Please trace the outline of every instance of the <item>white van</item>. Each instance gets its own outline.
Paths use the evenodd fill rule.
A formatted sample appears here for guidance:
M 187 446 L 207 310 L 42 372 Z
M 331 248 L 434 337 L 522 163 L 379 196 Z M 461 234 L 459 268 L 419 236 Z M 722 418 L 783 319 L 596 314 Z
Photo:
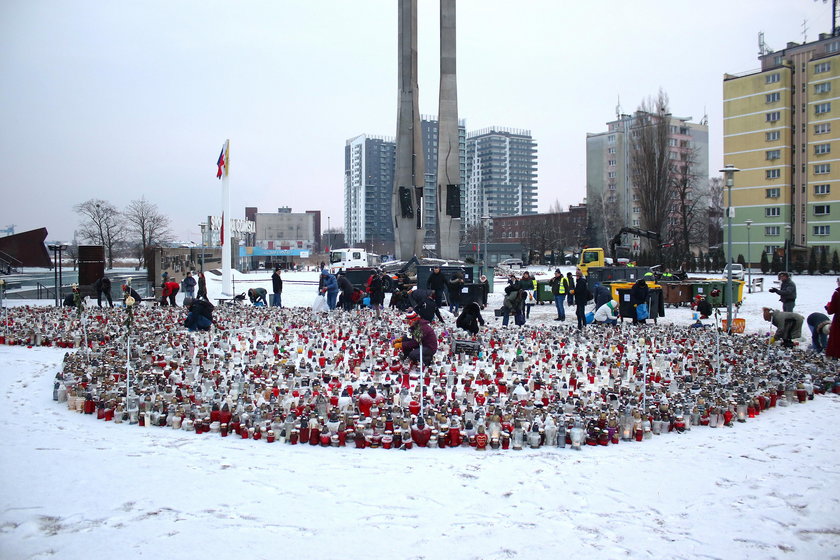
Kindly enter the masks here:
M 515 266 L 520 268 L 524 268 L 524 262 L 520 259 L 515 259 L 506 259 L 498 263 L 503 266 L 511 267 L 511 268 Z

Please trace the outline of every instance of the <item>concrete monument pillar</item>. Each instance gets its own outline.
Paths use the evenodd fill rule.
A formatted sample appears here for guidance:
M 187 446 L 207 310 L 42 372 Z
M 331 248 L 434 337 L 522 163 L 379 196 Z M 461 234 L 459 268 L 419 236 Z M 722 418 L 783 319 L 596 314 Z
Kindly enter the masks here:
M 439 258 L 447 259 L 459 259 L 462 190 L 461 177 L 456 68 L 456 0 L 440 0 L 440 84 L 439 88 L 437 186 L 436 194 L 437 226 L 436 238 Z
M 397 124 L 395 178 L 392 200 L 392 210 L 394 218 L 395 251 L 397 259 L 406 260 L 415 255 L 421 256 L 425 233 L 422 216 L 424 175 L 425 169 L 419 110 L 417 54 L 417 0 L 398 0 L 398 85 L 399 91 Z

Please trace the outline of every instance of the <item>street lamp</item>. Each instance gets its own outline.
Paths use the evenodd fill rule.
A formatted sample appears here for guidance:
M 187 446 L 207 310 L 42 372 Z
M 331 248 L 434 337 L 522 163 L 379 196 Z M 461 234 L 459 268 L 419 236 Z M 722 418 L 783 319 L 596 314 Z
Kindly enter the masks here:
M 727 332 L 731 333 L 732 329 L 732 310 L 733 296 L 732 273 L 732 219 L 734 212 L 732 205 L 732 189 L 734 182 L 734 173 L 741 170 L 728 163 L 720 172 L 725 174 L 725 182 L 728 192 L 727 215 L 727 259 L 728 263 L 727 286 Z
M 747 230 L 747 253 L 747 263 L 748 285 L 748 289 L 750 293 L 752 292 L 751 273 L 751 259 L 750 234 L 751 226 L 753 222 L 748 218 L 745 222 Z
M 789 273 L 790 269 L 789 258 L 789 252 L 791 248 L 792 244 L 791 239 L 790 239 L 792 227 L 790 224 L 786 224 L 785 227 L 786 234 L 785 239 L 785 271 Z
M 201 228 L 201 249 L 200 268 L 200 272 L 204 273 L 203 272 L 205 253 L 205 247 L 207 244 L 205 234 L 206 236 L 206 231 L 207 223 L 201 223 L 197 225 Z
M 327 240 L 327 247 L 328 251 L 332 251 L 331 234 L 330 216 L 328 216 Z
M 57 243 L 48 245 L 48 248 L 54 252 L 54 272 L 55 294 L 55 306 L 58 307 L 63 300 L 61 292 L 61 286 L 63 282 L 62 273 L 62 268 L 61 253 L 68 248 L 68 244 L 61 244 Z
M 481 217 L 483 231 L 484 237 L 484 258 L 483 260 L 485 269 L 489 271 L 488 250 L 488 242 L 487 237 L 488 223 L 491 217 L 486 215 Z

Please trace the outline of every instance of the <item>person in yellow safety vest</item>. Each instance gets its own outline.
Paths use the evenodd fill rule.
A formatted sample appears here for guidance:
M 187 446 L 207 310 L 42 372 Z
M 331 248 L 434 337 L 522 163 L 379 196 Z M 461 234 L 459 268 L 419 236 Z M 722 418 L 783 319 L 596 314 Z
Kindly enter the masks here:
M 552 289 L 552 293 L 557 311 L 557 316 L 556 321 L 565 321 L 565 299 L 569 290 L 568 279 L 564 276 L 559 268 L 555 270 L 554 276 L 549 282 Z
M 668 268 L 665 268 L 662 274 L 661 275 L 661 280 L 666 281 L 672 281 L 673 279 L 673 275 Z
M 648 271 L 643 275 L 643 279 L 646 281 L 653 282 L 655 281 L 655 277 L 653 272 L 652 271 Z

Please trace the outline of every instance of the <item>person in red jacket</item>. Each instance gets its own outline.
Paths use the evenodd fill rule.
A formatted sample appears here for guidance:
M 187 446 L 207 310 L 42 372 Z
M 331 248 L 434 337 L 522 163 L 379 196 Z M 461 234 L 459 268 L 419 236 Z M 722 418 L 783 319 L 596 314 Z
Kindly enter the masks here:
M 828 341 L 825 352 L 828 357 L 840 358 L 840 277 L 837 278 L 837 287 L 834 292 L 830 301 L 825 307 L 828 314 L 833 316 Z
M 163 284 L 161 296 L 161 305 L 166 307 L 168 297 L 168 305 L 177 306 L 175 299 L 175 297 L 180 288 L 179 283 L 173 279 L 170 279 Z

